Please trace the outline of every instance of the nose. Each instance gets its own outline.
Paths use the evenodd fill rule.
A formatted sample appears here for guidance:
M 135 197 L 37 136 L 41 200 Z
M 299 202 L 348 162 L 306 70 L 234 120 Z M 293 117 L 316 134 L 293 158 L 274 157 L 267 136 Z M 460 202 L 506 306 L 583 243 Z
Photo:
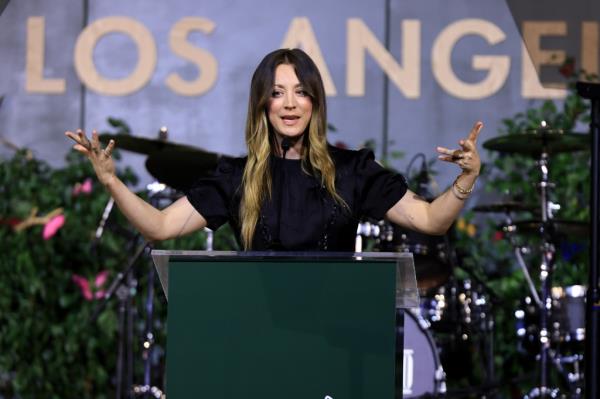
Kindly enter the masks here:
M 296 102 L 295 94 L 293 92 L 289 92 L 287 93 L 286 93 L 283 106 L 285 107 L 283 108 L 290 110 L 296 108 L 297 103 Z

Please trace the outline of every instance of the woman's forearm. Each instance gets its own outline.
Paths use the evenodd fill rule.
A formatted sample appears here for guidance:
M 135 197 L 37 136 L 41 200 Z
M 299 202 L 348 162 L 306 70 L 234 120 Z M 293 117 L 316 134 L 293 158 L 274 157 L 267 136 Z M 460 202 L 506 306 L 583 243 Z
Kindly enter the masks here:
M 462 209 L 475 183 L 477 176 L 473 175 L 461 174 L 456 180 L 451 187 L 433 201 L 430 205 L 428 211 L 429 215 L 428 220 L 430 220 L 433 226 L 431 227 L 439 234 L 444 234 L 450 227 L 455 220 Z
M 133 226 L 147 239 L 151 241 L 164 239 L 161 234 L 164 230 L 162 227 L 164 218 L 163 213 L 146 202 L 134 193 L 114 174 L 113 177 L 106 182 L 105 186 L 113 198 L 120 210 Z

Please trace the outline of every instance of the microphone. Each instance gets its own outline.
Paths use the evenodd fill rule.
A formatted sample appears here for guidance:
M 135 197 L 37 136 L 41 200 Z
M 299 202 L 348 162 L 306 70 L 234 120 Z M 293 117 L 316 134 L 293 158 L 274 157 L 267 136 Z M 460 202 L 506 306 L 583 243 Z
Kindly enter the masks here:
M 291 141 L 288 137 L 284 137 L 282 140 L 280 145 L 283 152 L 283 158 L 285 159 L 286 152 L 290 149 L 291 145 Z

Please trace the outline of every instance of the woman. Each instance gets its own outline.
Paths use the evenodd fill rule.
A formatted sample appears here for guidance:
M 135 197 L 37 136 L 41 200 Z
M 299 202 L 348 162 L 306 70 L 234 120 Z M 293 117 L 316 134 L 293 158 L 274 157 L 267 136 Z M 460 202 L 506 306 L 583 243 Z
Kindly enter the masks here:
M 326 139 L 326 108 L 323 84 L 317 68 L 308 55 L 298 49 L 282 49 L 270 53 L 261 61 L 252 78 L 246 128 L 247 158 L 222 159 L 211 178 L 200 179 L 182 198 L 163 210 L 157 210 L 131 192 L 116 176 L 111 154 L 115 144 L 112 139 L 104 150 L 100 146 L 97 133 L 93 132 L 91 142 L 81 130 L 65 134 L 76 142 L 74 149 L 86 155 L 91 161 L 99 179 L 107 188 L 126 217 L 149 240 L 163 240 L 189 233 L 207 226 L 213 229 L 228 221 L 232 224 L 238 240 L 245 250 L 319 250 L 352 251 L 358 220 L 365 215 L 379 220 L 384 217 L 401 226 L 428 234 L 443 234 L 453 222 L 472 190 L 480 169 L 480 161 L 475 142 L 483 125 L 477 121 L 467 139 L 460 140 L 461 151 L 438 147 L 439 159 L 459 165 L 462 171 L 450 189 L 429 204 L 407 189 L 404 177 L 385 170 L 375 162 L 370 151 L 347 151 L 328 146 Z

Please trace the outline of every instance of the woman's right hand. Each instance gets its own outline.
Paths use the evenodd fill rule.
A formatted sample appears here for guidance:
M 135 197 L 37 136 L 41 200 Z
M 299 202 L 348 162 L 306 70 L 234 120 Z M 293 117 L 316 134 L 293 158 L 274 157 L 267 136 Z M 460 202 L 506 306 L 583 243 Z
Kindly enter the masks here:
M 92 133 L 92 140 L 90 141 L 82 130 L 78 129 L 75 133 L 66 130 L 65 135 L 77 143 L 72 148 L 85 155 L 91 162 L 99 181 L 104 185 L 108 185 L 115 176 L 115 167 L 111 155 L 113 149 L 115 145 L 114 140 L 110 140 L 106 148 L 102 149 L 100 143 L 98 135 L 95 129 Z

